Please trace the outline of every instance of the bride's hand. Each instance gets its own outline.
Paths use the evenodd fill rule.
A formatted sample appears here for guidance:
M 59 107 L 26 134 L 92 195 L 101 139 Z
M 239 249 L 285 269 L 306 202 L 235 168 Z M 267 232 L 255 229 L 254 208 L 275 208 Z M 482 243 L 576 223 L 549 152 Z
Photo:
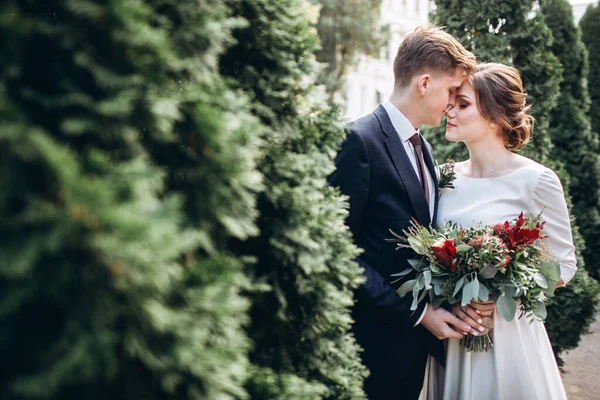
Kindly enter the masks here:
M 475 311 L 475 309 L 468 305 L 463 307 L 459 304 L 455 304 L 452 308 L 452 313 L 465 322 L 473 327 L 473 329 L 470 333 L 475 336 L 486 334 L 489 332 L 489 329 L 482 325 L 482 316 Z
M 471 307 L 476 313 L 482 317 L 491 317 L 493 314 L 496 306 L 495 303 L 491 300 L 484 302 L 478 301 L 480 302 L 471 301 L 468 307 Z

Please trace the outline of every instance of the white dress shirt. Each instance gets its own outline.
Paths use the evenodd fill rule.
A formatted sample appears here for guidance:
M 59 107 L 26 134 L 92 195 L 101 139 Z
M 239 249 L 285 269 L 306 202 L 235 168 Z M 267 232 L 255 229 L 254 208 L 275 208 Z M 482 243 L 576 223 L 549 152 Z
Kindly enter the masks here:
M 389 100 L 385 100 L 382 104 L 388 115 L 394 128 L 399 136 L 404 146 L 404 148 L 410 160 L 417 177 L 419 178 L 418 163 L 415 153 L 414 147 L 409 140 L 418 130 L 413 127 L 411 123 Z M 429 195 L 430 202 L 429 203 L 430 218 L 433 219 L 435 203 L 435 186 L 434 181 L 428 168 L 425 168 L 426 177 L 428 181 Z M 420 317 L 415 324 L 415 326 L 420 324 L 428 307 L 425 307 Z M 423 146 L 423 151 L 426 151 L 424 144 Z

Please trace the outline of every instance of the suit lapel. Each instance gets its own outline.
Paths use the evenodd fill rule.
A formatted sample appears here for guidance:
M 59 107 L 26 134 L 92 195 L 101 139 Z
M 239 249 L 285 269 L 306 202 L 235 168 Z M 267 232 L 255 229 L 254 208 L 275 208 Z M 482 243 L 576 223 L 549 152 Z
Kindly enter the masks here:
M 394 128 L 388 115 L 384 108 L 380 105 L 374 112 L 379 121 L 386 136 L 385 142 L 388 152 L 400 179 L 407 190 L 408 196 L 414 211 L 416 219 L 425 226 L 429 226 L 431 222 L 429 209 L 422 186 L 410 161 L 399 136 Z
M 439 185 L 438 181 L 436 168 L 433 162 L 433 156 L 431 152 L 429 144 L 422 138 L 423 143 L 425 144 L 423 147 L 424 160 L 434 182 L 435 190 L 434 209 L 433 218 L 432 222 L 435 223 L 437 219 L 438 204 L 439 194 Z

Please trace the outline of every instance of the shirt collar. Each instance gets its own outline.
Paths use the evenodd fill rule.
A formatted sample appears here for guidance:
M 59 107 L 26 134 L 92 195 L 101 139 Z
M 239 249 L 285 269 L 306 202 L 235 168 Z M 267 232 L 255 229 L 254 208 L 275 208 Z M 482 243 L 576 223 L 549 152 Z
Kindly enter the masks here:
M 411 123 L 389 100 L 385 100 L 382 104 L 388 115 L 391 121 L 394 128 L 403 142 L 407 141 L 413 136 L 415 132 L 419 134 L 419 130 L 414 128 Z

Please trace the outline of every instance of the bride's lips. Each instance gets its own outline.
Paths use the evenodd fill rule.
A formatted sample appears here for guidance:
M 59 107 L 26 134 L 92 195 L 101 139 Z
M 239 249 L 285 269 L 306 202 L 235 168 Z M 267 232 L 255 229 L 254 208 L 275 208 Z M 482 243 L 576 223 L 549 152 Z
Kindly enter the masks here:
M 457 126 L 453 124 L 448 122 L 446 126 L 448 128 L 452 128 Z

